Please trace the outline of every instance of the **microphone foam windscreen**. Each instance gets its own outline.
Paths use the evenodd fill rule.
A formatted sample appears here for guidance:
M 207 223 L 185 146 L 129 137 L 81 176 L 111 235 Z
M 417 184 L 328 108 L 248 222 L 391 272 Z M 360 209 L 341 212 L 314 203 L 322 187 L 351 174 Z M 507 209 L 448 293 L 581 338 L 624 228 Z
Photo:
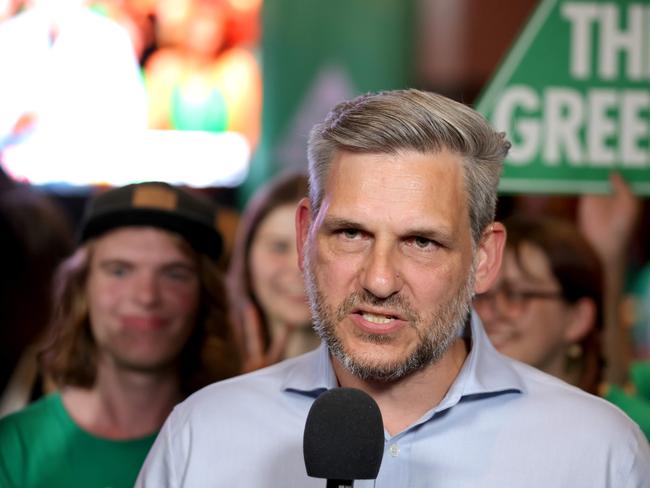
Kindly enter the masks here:
M 343 480 L 376 479 L 381 465 L 384 447 L 384 433 L 382 417 L 379 408 L 374 400 L 364 392 L 351 388 L 335 388 L 322 393 L 314 402 L 308 414 L 303 437 L 303 451 L 307 474 L 312 477 Z

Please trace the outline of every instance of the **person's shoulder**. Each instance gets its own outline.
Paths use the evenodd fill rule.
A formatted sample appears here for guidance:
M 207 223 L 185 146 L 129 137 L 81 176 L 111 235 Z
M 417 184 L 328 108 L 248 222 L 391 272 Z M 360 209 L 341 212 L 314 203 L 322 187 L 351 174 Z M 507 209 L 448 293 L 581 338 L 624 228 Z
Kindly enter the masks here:
M 6 447 L 18 443 L 29 443 L 33 441 L 37 441 L 43 434 L 51 429 L 57 407 L 57 402 L 60 402 L 60 396 L 55 393 L 46 396 L 38 400 L 19 411 L 8 415 L 0 419 L 0 444 Z
M 566 402 L 580 402 L 588 405 L 601 406 L 607 405 L 607 402 L 572 385 L 554 376 L 544 372 L 532 366 L 513 359 L 507 358 L 512 366 L 517 372 L 523 382 L 526 395 L 534 400 L 540 400 L 563 403 Z
M 621 409 L 601 398 L 590 394 L 555 377 L 513 359 L 504 358 L 519 379 L 519 394 L 504 396 L 495 402 L 495 417 L 503 438 L 517 446 L 517 454 L 532 459 L 544 459 L 548 469 L 566 470 L 578 479 L 599 480 L 601 486 L 647 486 L 639 481 L 650 476 L 650 447 L 638 426 Z
M 26 425 L 39 421 L 45 417 L 49 417 L 60 401 L 60 397 L 59 393 L 52 393 L 43 397 L 28 405 L 24 408 L 16 412 L 9 414 L 4 417 L 0 418 L 0 430 L 7 425 Z
M 511 363 L 517 371 L 524 382 L 525 388 L 522 398 L 526 403 L 526 407 L 534 414 L 543 413 L 544 418 L 554 420 L 559 423 L 577 428 L 584 427 L 599 430 L 612 436 L 618 436 L 634 430 L 635 436 L 638 427 L 621 409 L 604 399 L 586 392 L 555 377 L 523 363 L 513 360 Z
M 224 414 L 233 414 L 244 415 L 250 407 L 255 408 L 262 404 L 271 409 L 274 404 L 281 403 L 286 395 L 285 384 L 290 375 L 309 367 L 318 351 L 313 351 L 255 371 L 237 376 L 211 384 L 194 393 L 174 409 L 174 416 L 181 421 L 191 418 L 200 418 L 206 415 L 214 417 Z
M 300 369 L 309 361 L 313 353 L 307 354 L 292 358 L 255 371 L 237 376 L 211 384 L 195 393 L 187 399 L 188 403 L 208 401 L 215 395 L 221 396 L 226 395 L 231 398 L 249 397 L 262 395 L 266 396 L 282 390 L 282 386 L 287 378 L 296 368 Z
M 527 364 L 510 358 L 504 357 L 516 371 L 524 383 L 525 389 L 532 394 L 539 395 L 559 395 L 559 398 L 565 398 L 566 394 L 572 397 L 591 399 L 596 397 L 556 377 Z

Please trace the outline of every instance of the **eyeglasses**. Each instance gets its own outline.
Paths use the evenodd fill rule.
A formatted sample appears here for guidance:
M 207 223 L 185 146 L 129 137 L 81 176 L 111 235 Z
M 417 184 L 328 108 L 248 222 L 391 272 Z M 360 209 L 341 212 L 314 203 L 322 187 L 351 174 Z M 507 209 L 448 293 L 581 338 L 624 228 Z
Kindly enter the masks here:
M 509 283 L 505 282 L 497 287 L 484 293 L 477 295 L 474 299 L 474 304 L 478 307 L 499 305 L 499 310 L 510 315 L 517 315 L 522 313 L 528 303 L 533 300 L 560 300 L 564 298 L 560 291 L 528 290 L 519 290 L 514 288 Z

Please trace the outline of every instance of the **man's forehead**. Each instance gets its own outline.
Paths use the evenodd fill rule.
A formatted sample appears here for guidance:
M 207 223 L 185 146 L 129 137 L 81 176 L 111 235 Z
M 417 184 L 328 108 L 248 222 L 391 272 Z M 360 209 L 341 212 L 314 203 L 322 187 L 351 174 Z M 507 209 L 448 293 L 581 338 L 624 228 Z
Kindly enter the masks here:
M 392 154 L 339 152 L 333 160 L 323 190 L 323 204 L 327 207 L 340 202 L 348 206 L 390 202 L 396 205 L 426 207 L 439 209 L 451 206 L 458 212 L 458 205 L 464 206 L 465 196 L 464 169 L 460 155 L 446 151 L 441 151 L 434 153 L 423 153 L 415 151 L 402 151 Z
M 147 254 L 148 251 L 155 251 L 150 246 L 156 246 L 156 250 L 166 249 L 169 254 L 183 256 L 186 254 L 183 249 L 186 245 L 182 237 L 172 232 L 152 226 L 125 226 L 107 232 L 98 237 L 94 244 L 95 253 L 99 252 L 103 255 L 115 255 L 119 254 L 130 255 Z
M 403 173 L 417 173 L 422 168 L 427 172 L 437 173 L 442 172 L 461 175 L 464 173 L 463 156 L 457 153 L 444 148 L 437 151 L 425 152 L 408 149 L 399 150 L 394 152 L 362 152 L 340 151 L 334 152 L 326 179 L 326 185 L 342 173 L 351 172 L 360 166 L 364 168 L 370 168 L 384 164 L 398 166 Z M 373 175 L 377 172 L 367 172 L 368 177 Z
M 369 222 L 389 221 L 402 227 L 425 228 L 432 224 L 453 228 L 465 222 L 463 214 L 467 215 L 462 166 L 459 155 L 443 151 L 431 154 L 410 151 L 393 154 L 377 154 L 341 153 L 333 160 L 324 191 L 323 200 L 317 221 L 325 218 L 346 219 Z

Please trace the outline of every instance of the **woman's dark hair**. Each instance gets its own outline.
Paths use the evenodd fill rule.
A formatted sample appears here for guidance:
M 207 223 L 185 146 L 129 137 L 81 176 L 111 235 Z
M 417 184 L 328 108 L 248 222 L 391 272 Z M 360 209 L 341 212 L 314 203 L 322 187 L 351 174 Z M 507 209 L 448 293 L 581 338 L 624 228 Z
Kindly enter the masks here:
M 543 251 L 549 262 L 550 268 L 554 276 L 560 284 L 562 297 L 568 304 L 574 304 L 584 297 L 592 300 L 596 308 L 595 326 L 578 342 L 582 349 L 582 355 L 568 366 L 580 368 L 579 382 L 577 386 L 596 395 L 602 376 L 603 362 L 600 339 L 603 319 L 603 292 L 604 288 L 601 261 L 593 248 L 572 222 L 553 217 L 536 217 L 517 215 L 504 220 L 507 231 L 507 248 L 513 250 L 517 264 L 524 273 L 530 273 L 522 256 L 521 248 L 525 244 L 533 244 Z
M 268 183 L 255 194 L 246 207 L 240 221 L 231 258 L 228 276 L 228 280 L 234 326 L 238 327 L 243 321 L 244 308 L 250 303 L 256 308 L 262 324 L 265 348 L 270 346 L 270 332 L 267 319 L 252 286 L 252 275 L 250 267 L 250 254 L 251 248 L 261 224 L 272 211 L 283 205 L 296 203 L 308 194 L 308 180 L 306 174 L 302 172 L 292 171 L 283 174 Z

